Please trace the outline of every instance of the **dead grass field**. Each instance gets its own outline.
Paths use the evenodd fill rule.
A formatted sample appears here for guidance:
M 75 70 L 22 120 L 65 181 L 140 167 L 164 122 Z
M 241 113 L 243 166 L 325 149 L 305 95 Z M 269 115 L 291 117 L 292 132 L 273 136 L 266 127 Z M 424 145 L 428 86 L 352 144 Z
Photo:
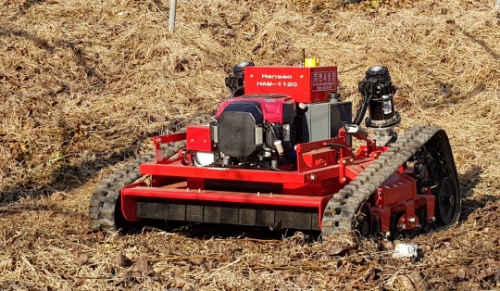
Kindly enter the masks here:
M 382 0 L 378 9 L 367 3 L 344 6 L 333 0 L 286 0 L 266 1 L 178 0 L 176 33 L 168 33 L 168 1 L 0 0 L 0 289 L 5 290 L 498 290 L 500 286 L 500 128 L 500 15 L 491 0 L 470 1 Z M 88 231 L 88 202 L 93 189 L 105 176 L 151 146 L 149 138 L 161 130 L 182 126 L 182 122 L 202 113 L 211 113 L 228 95 L 222 80 L 234 64 L 248 59 L 262 65 L 298 64 L 304 47 L 309 57 L 319 57 L 323 65 L 338 65 L 342 98 L 358 102 L 357 84 L 368 67 L 380 63 L 388 67 L 398 90 L 396 101 L 403 119 L 400 132 L 414 125 L 439 125 L 446 129 L 451 141 L 465 200 L 460 222 L 449 230 L 412 239 L 425 252 L 421 261 L 400 261 L 390 258 L 392 244 L 365 240 L 342 256 L 337 254 L 333 246 L 312 241 L 300 233 L 283 240 L 245 236 L 241 238 L 214 235 L 206 237 L 154 229 L 126 235 L 108 235 Z

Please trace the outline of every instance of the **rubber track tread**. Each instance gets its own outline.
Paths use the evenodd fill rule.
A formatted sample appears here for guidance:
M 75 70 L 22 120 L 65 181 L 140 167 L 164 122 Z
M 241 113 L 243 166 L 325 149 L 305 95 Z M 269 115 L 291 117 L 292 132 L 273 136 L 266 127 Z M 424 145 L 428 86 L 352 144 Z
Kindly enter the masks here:
M 363 203 L 402 165 L 419 149 L 423 146 L 435 135 L 442 130 L 440 127 L 428 127 L 416 126 L 407 131 L 403 136 L 390 146 L 388 150 L 382 153 L 379 158 L 372 163 L 352 181 L 342 189 L 328 202 L 323 215 L 322 228 L 323 235 L 328 235 L 336 233 L 349 233 L 353 231 L 353 219 Z M 448 225 L 435 229 L 437 230 L 448 227 Z M 448 150 L 451 154 L 451 150 L 448 143 Z
M 102 181 L 96 188 L 96 189 L 92 195 L 89 207 L 90 228 L 95 231 L 103 229 L 115 229 L 121 227 L 115 216 L 115 209 L 120 193 L 122 187 L 135 181 L 141 177 L 138 170 L 139 164 L 154 161 L 154 150 L 147 153 L 142 155 L 137 159 L 118 170 Z
M 121 209 L 116 205 L 118 204 L 121 190 L 124 186 L 132 183 L 141 177 L 139 170 L 139 165 L 145 163 L 155 162 L 154 150 L 141 155 L 135 160 L 115 172 L 103 180 L 96 188 L 91 197 L 89 207 L 90 228 L 94 231 L 105 230 L 112 231 L 130 225 L 120 213 L 116 213 L 116 210 Z M 162 149 L 166 157 L 169 158 L 176 154 L 181 149 L 185 147 L 185 141 L 178 142 L 162 145 Z M 213 118 L 208 115 L 202 115 L 191 120 L 188 124 L 204 124 Z M 186 130 L 182 128 L 177 132 L 182 132 Z

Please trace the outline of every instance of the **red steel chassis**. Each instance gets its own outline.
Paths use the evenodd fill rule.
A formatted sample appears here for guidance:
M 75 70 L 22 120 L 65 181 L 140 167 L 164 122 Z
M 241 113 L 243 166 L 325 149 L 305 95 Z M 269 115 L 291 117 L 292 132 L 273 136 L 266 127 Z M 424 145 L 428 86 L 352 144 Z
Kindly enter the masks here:
M 156 163 L 140 164 L 141 175 L 152 175 L 151 186 L 144 183 L 132 184 L 124 187 L 121 192 L 121 204 L 122 212 L 127 220 L 133 222 L 140 219 L 137 215 L 137 202 L 142 199 L 156 199 L 164 202 L 179 200 L 197 202 L 211 202 L 222 203 L 228 207 L 250 206 L 278 206 L 283 207 L 317 209 L 319 229 L 321 229 L 323 212 L 327 203 L 337 192 L 354 179 L 388 147 L 377 147 L 374 141 L 367 139 L 367 143 L 354 154 L 345 130 L 341 128 L 337 137 L 325 140 L 296 145 L 297 165 L 295 170 L 285 169 L 278 171 L 215 167 L 200 167 L 185 165 L 181 150 L 177 158 L 169 159 L 165 157 L 161 148 L 162 144 L 186 140 L 186 133 L 180 133 L 155 137 L 154 142 L 156 150 Z M 403 165 L 370 197 L 367 203 L 374 219 L 379 219 L 381 233 L 391 230 L 391 216 L 402 213 L 397 222 L 402 228 L 410 230 L 420 227 L 420 220 L 415 211 L 425 206 L 427 222 L 434 216 L 434 196 L 429 193 L 418 193 L 416 179 L 414 179 L 412 170 Z M 275 193 L 220 191 L 208 190 L 204 188 L 204 179 L 215 179 L 231 181 L 269 183 L 280 184 L 282 191 Z

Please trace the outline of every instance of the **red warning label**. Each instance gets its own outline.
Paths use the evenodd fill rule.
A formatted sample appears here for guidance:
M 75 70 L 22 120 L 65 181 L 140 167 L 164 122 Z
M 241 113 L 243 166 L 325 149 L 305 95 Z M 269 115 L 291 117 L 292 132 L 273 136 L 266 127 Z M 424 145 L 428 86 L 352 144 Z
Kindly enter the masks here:
M 318 72 L 313 71 L 311 74 L 311 82 L 312 92 L 325 91 L 329 91 L 336 90 L 337 86 L 337 78 L 336 71 L 316 71 Z

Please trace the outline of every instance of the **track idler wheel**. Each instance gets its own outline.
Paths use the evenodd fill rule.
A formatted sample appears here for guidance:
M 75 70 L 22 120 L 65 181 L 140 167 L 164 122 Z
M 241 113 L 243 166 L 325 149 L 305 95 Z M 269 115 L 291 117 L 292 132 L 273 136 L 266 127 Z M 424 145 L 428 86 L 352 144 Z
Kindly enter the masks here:
M 450 224 L 454 221 L 457 210 L 457 207 L 459 207 L 459 197 L 460 195 L 455 188 L 453 181 L 447 177 L 442 180 L 439 184 L 439 188 L 436 197 L 436 213 L 437 217 L 442 224 L 446 225 Z
M 353 229 L 359 233 L 360 237 L 368 238 L 369 237 L 373 234 L 373 222 L 371 213 L 368 206 L 365 204 L 359 209 L 358 213 L 353 221 Z
M 405 238 L 413 238 L 418 234 L 418 230 L 413 230 L 403 229 L 401 226 L 400 222 L 402 218 L 405 214 L 404 212 L 397 212 L 391 215 L 390 229 L 391 231 L 391 239 L 395 240 Z
M 427 219 L 427 212 L 424 205 L 417 213 L 417 214 L 419 218 L 421 226 L 421 232 L 424 233 L 430 233 L 435 227 L 435 222 L 428 222 Z
M 390 223 L 390 227 L 391 239 L 395 240 L 403 237 L 403 232 L 399 227 L 399 221 L 401 217 L 402 217 L 404 213 L 400 212 L 398 212 L 391 215 Z

